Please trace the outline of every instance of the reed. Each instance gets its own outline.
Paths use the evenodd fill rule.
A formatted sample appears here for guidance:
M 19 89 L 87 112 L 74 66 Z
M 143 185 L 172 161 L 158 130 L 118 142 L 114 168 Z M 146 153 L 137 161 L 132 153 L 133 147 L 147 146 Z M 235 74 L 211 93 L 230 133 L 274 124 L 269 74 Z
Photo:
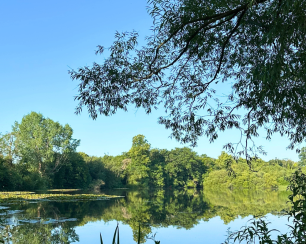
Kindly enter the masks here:
M 119 231 L 119 223 L 118 223 L 115 230 L 113 238 L 112 244 L 120 244 Z M 137 244 L 140 244 L 141 234 L 141 228 L 139 223 L 138 236 Z M 103 244 L 102 234 L 100 232 L 100 243 Z M 155 244 L 160 244 L 160 241 L 155 241 L 154 239 Z M 116 243 L 116 239 L 117 237 L 117 241 Z

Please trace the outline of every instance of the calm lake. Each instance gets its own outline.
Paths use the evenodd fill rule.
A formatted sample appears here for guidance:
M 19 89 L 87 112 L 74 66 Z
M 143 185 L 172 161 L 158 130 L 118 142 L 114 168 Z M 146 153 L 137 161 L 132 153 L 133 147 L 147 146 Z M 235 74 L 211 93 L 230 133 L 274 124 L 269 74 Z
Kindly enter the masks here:
M 114 231 L 119 222 L 120 243 L 124 244 L 135 243 L 138 235 L 138 226 L 141 222 L 141 235 L 143 243 L 154 243 L 153 239 L 158 240 L 161 244 L 172 243 L 216 243 L 220 244 L 226 240 L 228 231 L 238 230 L 254 216 L 266 216 L 271 223 L 271 227 L 276 228 L 286 233 L 287 228 L 287 218 L 282 215 L 288 208 L 287 202 L 288 192 L 273 191 L 227 190 L 208 190 L 200 191 L 192 189 L 186 190 L 149 191 L 143 190 L 134 191 L 125 189 L 118 189 L 109 191 L 101 191 L 107 194 L 123 196 L 122 198 L 94 201 L 57 202 L 53 201 L 16 202 L 8 204 L 0 204 L 0 216 L 1 234 L 7 239 L 7 243 L 39 244 L 44 243 L 95 243 L 100 244 L 99 236 L 101 232 L 105 244 L 111 243 Z

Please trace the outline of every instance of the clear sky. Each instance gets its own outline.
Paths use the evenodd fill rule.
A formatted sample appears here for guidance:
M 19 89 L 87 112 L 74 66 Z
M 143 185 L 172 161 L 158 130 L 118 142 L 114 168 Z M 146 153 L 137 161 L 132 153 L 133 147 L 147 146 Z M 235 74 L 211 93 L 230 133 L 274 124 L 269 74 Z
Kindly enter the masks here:
M 146 10 L 146 0 L 54 0 L 50 1 L 32 0 L 11 0 L 9 1 L 0 1 L 0 103 L 0 132 L 4 133 L 11 130 L 11 126 L 16 120 L 21 121 L 22 117 L 32 111 L 39 112 L 48 117 L 63 124 L 68 123 L 74 130 L 74 138 L 81 139 L 81 144 L 77 151 L 83 151 L 90 155 L 102 156 L 106 154 L 115 155 L 130 149 L 132 137 L 138 134 L 144 134 L 153 148 L 165 148 L 170 149 L 184 146 L 169 138 L 170 132 L 157 123 L 157 118 L 164 112 L 157 110 L 148 116 L 141 110 L 136 111 L 133 107 L 128 113 L 121 112 L 111 117 L 100 117 L 94 121 L 90 118 L 85 110 L 81 115 L 75 115 L 74 111 L 77 104 L 73 99 L 77 92 L 77 82 L 70 79 L 68 72 L 70 68 L 74 69 L 97 62 L 101 62 L 106 57 L 94 55 L 97 45 L 110 46 L 114 38 L 115 31 L 139 31 L 142 38 L 149 33 L 152 21 Z M 264 135 L 256 140 L 269 154 L 262 159 L 287 158 L 298 161 L 298 156 L 295 151 L 285 150 L 290 141 L 279 136 L 274 136 L 271 141 L 265 141 Z M 205 137 L 200 139 L 198 145 L 194 150 L 201 154 L 206 154 L 212 157 L 217 157 L 222 150 L 222 146 L 227 142 L 237 140 L 238 136 L 236 132 L 230 131 L 220 135 L 218 140 L 211 145 Z

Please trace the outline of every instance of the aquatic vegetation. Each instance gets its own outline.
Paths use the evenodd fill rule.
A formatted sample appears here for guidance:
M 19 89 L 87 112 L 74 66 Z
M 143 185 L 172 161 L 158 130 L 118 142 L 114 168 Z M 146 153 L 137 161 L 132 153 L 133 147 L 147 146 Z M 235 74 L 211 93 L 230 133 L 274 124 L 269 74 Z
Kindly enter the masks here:
M 20 201 L 37 200 L 63 201 L 77 201 L 98 200 L 105 200 L 116 197 L 120 197 L 121 196 L 117 196 L 102 194 L 73 194 L 75 195 L 67 194 L 40 194 L 29 192 L 0 192 L 0 202 L 4 202 L 20 200 Z
M 114 234 L 112 244 L 120 244 L 119 231 L 119 224 L 117 224 Z M 141 229 L 140 224 L 139 224 L 137 240 L 137 244 L 140 244 L 141 242 Z M 151 239 L 153 240 L 155 244 L 160 244 L 160 241 L 156 241 L 155 239 L 155 235 L 154 235 L 150 237 L 147 237 L 147 239 Z M 101 233 L 100 234 L 100 244 L 103 244 L 103 241 Z M 116 239 L 117 237 L 117 241 L 116 243 Z
M 50 189 L 47 191 L 54 192 L 68 192 L 79 191 L 82 189 Z
M 51 219 L 51 218 L 46 220 L 38 218 L 36 219 L 23 219 L 19 220 L 19 222 L 26 223 L 37 224 L 35 223 L 47 224 L 62 223 L 66 222 L 77 221 L 77 218 L 67 218 Z

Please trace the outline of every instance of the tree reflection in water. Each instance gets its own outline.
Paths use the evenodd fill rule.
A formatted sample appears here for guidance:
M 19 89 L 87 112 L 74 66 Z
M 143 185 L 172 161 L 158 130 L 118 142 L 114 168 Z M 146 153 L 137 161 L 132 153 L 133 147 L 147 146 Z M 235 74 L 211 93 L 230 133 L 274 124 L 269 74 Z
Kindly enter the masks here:
M 159 228 L 171 226 L 178 228 L 191 229 L 201 221 L 208 221 L 212 218 L 218 216 L 223 220 L 225 224 L 231 222 L 239 216 L 243 217 L 251 215 L 259 216 L 263 216 L 269 213 L 277 215 L 281 215 L 284 210 L 288 209 L 287 200 L 288 192 L 268 191 L 251 191 L 243 190 L 235 191 L 225 190 L 221 191 L 211 190 L 198 191 L 193 189 L 181 190 L 167 191 L 163 190 L 149 191 L 144 190 L 138 191 L 119 190 L 113 194 L 126 196 L 121 198 L 104 201 L 52 202 L 46 201 L 35 203 L 23 203 L 7 205 L 9 209 L 0 209 L 2 220 L 0 236 L 8 243 L 10 239 L 13 243 L 35 243 L 68 243 L 77 242 L 79 238 L 75 230 L 76 226 L 83 226 L 89 222 L 103 221 L 107 222 L 115 220 L 130 226 L 133 232 L 133 237 L 136 242 L 137 239 L 139 222 L 141 225 L 141 239 L 142 243 L 146 241 L 146 236 L 152 236 L 152 228 Z M 13 212 L 18 209 L 20 212 Z

